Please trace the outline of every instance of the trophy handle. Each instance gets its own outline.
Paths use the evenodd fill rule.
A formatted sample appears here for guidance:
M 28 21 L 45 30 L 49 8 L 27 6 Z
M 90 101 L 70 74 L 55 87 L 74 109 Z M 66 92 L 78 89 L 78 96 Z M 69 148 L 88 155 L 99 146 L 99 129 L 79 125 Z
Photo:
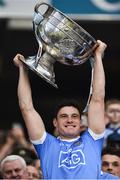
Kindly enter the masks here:
M 48 17 L 49 15 L 50 14 L 46 12 L 49 10 L 51 11 L 52 10 L 53 12 L 53 7 L 48 4 L 44 2 L 41 3 L 37 3 L 34 8 L 34 11 L 38 14 L 39 14 L 44 17 Z M 46 5 L 46 9 L 42 8 L 41 9 L 41 13 L 39 10 L 40 6 L 44 6 L 45 7 Z
M 39 35 L 38 37 L 38 25 L 43 21 L 44 17 L 47 17 L 45 15 L 49 8 L 50 8 L 54 9 L 48 4 L 43 2 L 44 3 L 37 3 L 34 9 L 34 13 L 33 24 L 33 29 L 35 33 L 36 38 L 38 42 L 39 46 L 37 54 L 35 63 L 35 67 L 37 67 L 41 56 L 42 54 L 43 45 L 42 44 L 42 39 L 41 39 Z M 47 9 L 42 13 L 43 12 L 40 13 L 38 9 L 39 9 L 40 5 L 41 7 L 43 5 L 47 7 Z
M 36 38 L 38 42 L 39 46 L 37 54 L 35 64 L 35 66 L 36 68 L 39 62 L 40 56 L 41 58 L 42 50 L 42 41 L 41 43 L 39 36 L 38 38 L 37 30 L 38 24 L 43 20 L 43 16 L 40 14 L 35 12 L 34 14 L 33 23 L 33 29 L 35 33 Z

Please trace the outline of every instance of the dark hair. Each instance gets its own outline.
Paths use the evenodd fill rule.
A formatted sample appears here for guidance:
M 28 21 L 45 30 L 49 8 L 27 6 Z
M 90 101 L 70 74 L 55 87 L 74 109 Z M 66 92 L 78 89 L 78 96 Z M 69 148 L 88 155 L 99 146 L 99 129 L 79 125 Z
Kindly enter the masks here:
M 108 106 L 112 104 L 120 104 L 120 100 L 118 99 L 109 99 L 111 100 L 107 100 L 105 104 L 105 108 L 107 111 Z
M 107 146 L 111 147 L 118 148 L 120 149 L 120 135 L 117 131 L 116 129 L 114 132 L 107 137 Z M 118 132 L 120 129 L 119 127 Z
M 54 116 L 53 114 L 54 118 L 57 118 L 57 115 L 59 111 L 62 107 L 68 106 L 72 106 L 75 107 L 79 112 L 81 116 L 81 111 L 82 111 L 80 106 L 80 102 L 79 104 L 78 101 L 75 99 L 63 99 L 59 101 L 56 106 L 54 110 Z
M 117 149 L 113 147 L 107 146 L 109 147 L 105 147 L 102 151 L 102 156 L 108 154 L 112 155 L 116 155 L 116 156 L 120 157 L 120 149 Z

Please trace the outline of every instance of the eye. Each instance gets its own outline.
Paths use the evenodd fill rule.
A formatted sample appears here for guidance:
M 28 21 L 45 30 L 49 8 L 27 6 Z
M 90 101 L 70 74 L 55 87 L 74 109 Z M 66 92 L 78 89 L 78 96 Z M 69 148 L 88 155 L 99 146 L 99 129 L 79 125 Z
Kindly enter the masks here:
M 61 114 L 61 116 L 60 114 L 58 118 L 67 118 L 69 116 L 66 114 Z
M 14 172 L 18 173 L 22 170 L 18 168 L 14 170 L 16 171 Z
M 119 163 L 117 162 L 113 162 L 113 166 L 118 167 L 119 165 Z
M 9 170 L 5 172 L 6 174 L 10 175 L 12 171 L 10 170 Z
M 103 161 L 102 164 L 102 166 L 106 167 L 109 166 L 109 163 L 105 161 Z
M 72 117 L 75 118 L 79 118 L 79 115 L 77 114 L 72 114 Z

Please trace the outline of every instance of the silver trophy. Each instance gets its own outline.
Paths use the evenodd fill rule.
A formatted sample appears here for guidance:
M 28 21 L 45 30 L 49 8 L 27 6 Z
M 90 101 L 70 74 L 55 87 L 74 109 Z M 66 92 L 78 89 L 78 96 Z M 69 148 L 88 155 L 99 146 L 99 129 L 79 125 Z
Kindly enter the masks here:
M 57 88 L 57 84 L 55 82 L 54 64 L 57 60 L 60 63 L 71 66 L 79 65 L 82 64 L 92 57 L 94 49 L 97 47 L 97 43 L 95 39 L 87 32 L 80 26 L 71 19 L 57 9 L 48 4 L 43 2 L 44 3 L 38 3 L 36 4 L 34 9 L 33 28 L 39 46 L 38 50 L 37 55 L 26 58 L 23 62 L 32 70 L 38 75 L 44 79 L 52 85 Z

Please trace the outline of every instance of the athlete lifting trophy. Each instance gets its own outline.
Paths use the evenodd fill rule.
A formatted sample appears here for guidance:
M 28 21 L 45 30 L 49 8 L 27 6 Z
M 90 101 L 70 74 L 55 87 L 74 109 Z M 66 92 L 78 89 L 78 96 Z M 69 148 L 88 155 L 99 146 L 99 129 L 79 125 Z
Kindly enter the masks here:
M 46 3 L 42 2 L 43 3 L 37 3 L 34 8 L 33 27 L 33 29 L 35 33 L 36 39 L 38 42 L 38 48 L 37 55 L 33 56 L 30 56 L 23 61 L 28 67 L 29 68 L 45 80 L 52 85 L 57 88 L 58 87 L 55 81 L 54 64 L 57 60 L 60 63 L 71 66 L 79 65 L 82 64 L 92 57 L 94 49 L 97 47 L 97 43 L 95 39 L 79 25 L 70 18 L 57 9 Z

